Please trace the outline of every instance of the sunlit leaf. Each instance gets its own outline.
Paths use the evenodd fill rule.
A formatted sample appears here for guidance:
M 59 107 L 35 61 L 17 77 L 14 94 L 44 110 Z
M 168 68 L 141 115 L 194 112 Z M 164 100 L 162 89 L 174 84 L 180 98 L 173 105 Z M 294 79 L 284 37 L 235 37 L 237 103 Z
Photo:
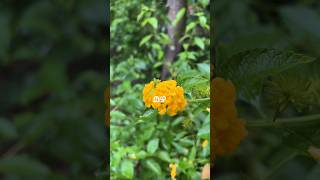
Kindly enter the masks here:
M 159 139 L 153 139 L 150 141 L 149 142 L 147 146 L 147 151 L 152 154 L 158 149 L 159 143 Z
M 124 160 L 121 164 L 121 173 L 127 178 L 132 179 L 134 175 L 134 165 L 132 161 L 128 160 Z

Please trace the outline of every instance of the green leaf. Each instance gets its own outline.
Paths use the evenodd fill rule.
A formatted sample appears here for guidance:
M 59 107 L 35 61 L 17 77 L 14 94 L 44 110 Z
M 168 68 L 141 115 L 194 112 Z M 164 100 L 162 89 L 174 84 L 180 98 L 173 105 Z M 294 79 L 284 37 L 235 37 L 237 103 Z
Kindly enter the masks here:
M 162 44 L 166 45 L 171 44 L 171 40 L 172 41 L 168 35 L 163 33 L 160 33 L 161 37 L 161 40 Z
M 137 17 L 137 21 L 139 22 L 142 18 L 144 15 L 146 11 L 142 10 Z
M 199 19 L 200 25 L 205 28 L 207 24 L 206 24 L 207 22 L 207 18 L 204 16 L 200 16 Z
M 201 49 L 203 50 L 205 47 L 204 40 L 198 37 L 197 36 L 194 40 L 195 45 L 196 45 Z
M 5 158 L 0 160 L 0 172 L 2 173 L 6 173 L 19 175 L 24 177 L 28 176 L 29 177 L 34 177 L 40 178 L 38 177 L 43 177 L 49 173 L 49 169 L 42 163 L 37 160 L 25 155 L 17 155 L 8 157 Z
M 176 148 L 177 152 L 178 152 L 184 155 L 187 155 L 189 151 L 187 150 L 189 149 L 185 148 L 177 143 L 173 142 L 172 141 L 172 145 Z
M 210 126 L 208 125 L 209 126 L 205 126 L 200 129 L 197 134 L 198 137 L 204 139 L 208 139 L 210 135 Z
M 161 168 L 159 164 L 155 161 L 153 159 L 149 159 L 147 160 L 146 161 L 146 166 L 152 171 L 156 174 L 159 175 L 161 175 Z
M 51 129 L 53 121 L 52 122 L 50 118 L 50 115 L 45 113 L 34 115 L 28 113 L 23 115 L 22 116 L 15 119 L 15 123 L 18 128 L 21 124 L 22 126 L 18 129 L 20 130 L 21 128 L 21 141 L 25 142 L 26 143 L 30 143 L 36 141 L 36 140 L 44 137 L 47 131 Z M 49 119 L 45 121 L 44 119 Z
M 191 152 L 189 154 L 189 159 L 192 161 L 196 158 L 197 150 L 195 146 L 194 145 L 191 149 Z
M 186 28 L 186 33 L 195 28 L 197 24 L 194 22 L 192 22 L 188 24 Z
M 159 139 L 157 138 L 158 139 L 154 139 L 150 141 L 149 142 L 147 146 L 147 152 L 151 153 L 151 154 L 155 153 L 158 148 L 159 144 Z
M 174 127 L 181 124 L 184 120 L 186 118 L 182 117 L 179 117 L 177 118 L 173 121 L 172 126 Z
M 114 120 L 112 119 L 117 120 L 122 120 L 126 118 L 126 115 L 123 113 L 119 111 L 111 111 L 110 114 L 111 120 Z
M 140 41 L 139 46 L 141 46 L 147 43 L 152 37 L 152 35 L 148 35 L 146 36 Z
M 186 10 L 185 8 L 181 8 L 178 12 L 175 19 L 172 24 L 174 26 L 176 26 L 182 19 L 185 14 Z
M 148 154 L 144 151 L 141 151 L 136 154 L 137 159 L 144 159 L 147 155 Z
M 153 66 L 154 70 L 155 69 L 159 67 L 163 64 L 163 61 L 158 61 L 160 62 L 156 62 Z
M 230 79 L 235 85 L 239 94 L 244 97 L 250 99 L 254 98 L 256 95 L 260 94 L 263 82 L 268 76 L 277 74 L 284 71 L 297 66 L 304 64 L 309 63 L 315 60 L 315 58 L 296 53 L 289 51 L 284 51 L 269 49 L 255 49 L 253 50 L 244 51 L 233 56 L 220 64 L 217 64 L 217 74 L 222 77 L 226 79 Z
M 203 73 L 209 75 L 210 75 L 210 65 L 206 63 L 201 63 L 197 64 L 198 69 Z
M 187 138 L 183 138 L 179 140 L 179 144 L 185 147 L 192 146 L 194 145 L 194 141 Z
M 184 88 L 190 90 L 188 89 L 192 88 L 196 86 L 199 86 L 208 85 L 209 81 L 209 76 L 207 79 L 202 77 L 198 77 L 196 78 L 197 77 L 187 80 L 183 83 L 185 85 L 183 86 Z
M 5 119 L 0 118 L 0 140 L 5 139 L 5 140 L 9 140 L 12 139 L 17 138 L 18 134 L 16 129 L 14 125 L 9 121 Z
M 159 28 L 158 27 L 158 20 L 154 17 L 152 17 L 148 19 L 148 23 L 155 29 Z
M 200 4 L 204 7 L 208 6 L 210 1 L 208 0 L 199 0 Z
M 151 120 L 155 117 L 156 113 L 156 111 L 151 109 L 147 110 L 141 117 L 142 119 L 147 120 Z
M 157 153 L 157 157 L 162 160 L 169 163 L 171 162 L 171 159 L 169 153 L 166 151 L 160 151 Z
M 141 139 L 146 141 L 149 140 L 152 136 L 155 130 L 155 128 L 151 126 L 155 126 L 151 124 L 145 127 L 147 128 L 145 129 L 143 134 L 141 134 Z
M 127 178 L 132 179 L 134 176 L 134 165 L 132 161 L 128 160 L 124 160 L 121 164 L 121 174 L 123 175 Z
M 66 64 L 63 63 L 58 61 L 46 61 L 42 66 L 38 73 L 39 73 L 38 76 L 43 88 L 50 92 L 59 92 L 64 91 L 67 86 L 68 82 L 68 79 L 66 73 Z

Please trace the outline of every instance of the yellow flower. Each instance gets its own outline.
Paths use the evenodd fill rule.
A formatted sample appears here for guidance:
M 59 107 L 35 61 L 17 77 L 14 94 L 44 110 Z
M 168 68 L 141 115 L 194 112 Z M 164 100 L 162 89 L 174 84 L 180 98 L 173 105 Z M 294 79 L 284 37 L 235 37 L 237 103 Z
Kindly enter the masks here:
M 205 148 L 208 144 L 208 140 L 204 140 L 202 144 L 202 148 Z
M 170 164 L 169 167 L 171 170 L 171 178 L 172 180 L 176 180 L 175 176 L 176 178 L 176 164 Z
M 223 79 L 218 77 L 218 78 L 213 79 L 212 85 L 213 89 L 213 93 L 211 93 L 213 101 L 213 111 L 212 109 L 213 117 L 213 126 L 211 126 L 211 135 L 214 143 L 211 144 L 214 154 L 221 155 L 225 155 L 230 154 L 235 151 L 241 140 L 246 137 L 247 133 L 244 124 L 242 120 L 238 118 L 237 110 L 235 105 L 236 95 L 236 91 L 234 86 L 232 82 Z
M 155 80 L 157 81 L 152 81 L 148 84 L 146 84 L 143 90 L 143 100 L 146 106 L 146 107 L 156 109 L 159 111 L 159 114 L 163 115 L 167 113 L 168 115 L 173 116 L 177 114 L 177 112 L 182 111 L 186 107 L 187 103 L 186 99 L 184 97 L 184 91 L 182 87 L 178 86 L 175 80 L 169 80 L 165 81 Z M 161 100 L 159 101 L 154 101 L 156 100 Z

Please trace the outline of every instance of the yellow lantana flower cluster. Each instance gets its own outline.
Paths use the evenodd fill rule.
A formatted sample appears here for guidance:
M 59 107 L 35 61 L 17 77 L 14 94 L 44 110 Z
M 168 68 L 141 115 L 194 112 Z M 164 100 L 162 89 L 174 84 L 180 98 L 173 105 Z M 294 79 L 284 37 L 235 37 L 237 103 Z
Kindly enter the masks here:
M 176 180 L 176 178 L 175 178 L 177 174 L 176 173 L 176 164 L 170 164 L 169 167 L 171 169 L 170 176 L 171 174 L 171 179 L 174 180 Z
M 177 86 L 177 82 L 174 80 L 170 80 L 164 81 L 156 80 L 154 81 L 149 82 L 151 83 L 146 84 L 143 90 L 143 100 L 146 106 L 147 107 L 151 107 L 158 110 L 161 115 L 165 114 L 166 113 L 171 116 L 173 116 L 177 114 L 177 112 L 182 111 L 186 107 L 187 103 L 186 99 L 184 97 L 184 90 L 181 86 Z M 155 97 L 159 97 L 160 101 L 155 101 Z
M 246 137 L 247 133 L 246 129 L 242 120 L 238 118 L 237 110 L 235 105 L 236 97 L 236 91 L 234 86 L 232 82 L 225 80 L 221 78 L 215 78 L 212 83 L 213 91 L 212 95 L 213 103 L 213 111 L 212 109 L 213 117 L 213 126 L 211 126 L 211 135 L 214 137 L 210 137 L 213 139 L 212 148 L 216 155 L 225 155 L 234 152 L 237 147 L 242 139 Z

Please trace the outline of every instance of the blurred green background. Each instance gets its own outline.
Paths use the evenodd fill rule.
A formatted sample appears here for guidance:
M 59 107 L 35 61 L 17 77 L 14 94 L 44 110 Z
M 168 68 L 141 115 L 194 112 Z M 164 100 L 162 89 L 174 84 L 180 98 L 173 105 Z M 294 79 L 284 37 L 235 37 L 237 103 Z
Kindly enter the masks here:
M 108 48 L 107 10 L 109 2 L 102 0 L 86 1 L 88 0 L 1 0 L 0 5 L 0 179 L 93 179 L 105 176 L 107 149 L 106 145 L 107 137 L 104 122 L 104 115 L 105 107 L 103 94 L 106 84 L 107 75 L 106 75 Z
M 225 67 L 232 71 L 232 64 L 237 65 L 236 70 L 239 76 L 232 79 L 237 88 L 238 97 L 237 106 L 240 117 L 247 121 L 248 137 L 244 139 L 239 147 L 233 155 L 224 157 L 217 157 L 213 171 L 216 180 L 251 179 L 267 179 L 314 180 L 320 178 L 320 164 L 307 150 L 311 145 L 320 148 L 320 118 L 314 118 L 312 123 L 300 123 L 295 126 L 272 126 L 272 119 L 284 118 L 317 116 L 320 112 L 320 65 L 319 61 L 320 51 L 320 2 L 315 0 L 217 0 L 213 2 L 214 10 L 214 19 L 213 24 L 214 30 L 213 44 L 216 49 L 216 59 L 218 64 L 224 61 L 228 61 Z M 286 71 L 281 74 L 268 72 L 268 67 L 276 67 L 281 63 L 289 64 Z M 277 107 L 277 102 L 281 102 L 284 96 L 290 97 L 284 107 Z M 255 126 L 263 119 L 267 119 L 270 126 Z M 246 92 L 252 91 L 259 89 L 252 97 L 244 96 Z M 233 74 L 217 67 L 215 73 L 218 71 L 228 75 Z M 312 63 L 302 63 L 304 59 L 312 60 Z M 293 66 L 290 61 L 301 63 Z M 243 81 L 236 81 L 242 78 Z

